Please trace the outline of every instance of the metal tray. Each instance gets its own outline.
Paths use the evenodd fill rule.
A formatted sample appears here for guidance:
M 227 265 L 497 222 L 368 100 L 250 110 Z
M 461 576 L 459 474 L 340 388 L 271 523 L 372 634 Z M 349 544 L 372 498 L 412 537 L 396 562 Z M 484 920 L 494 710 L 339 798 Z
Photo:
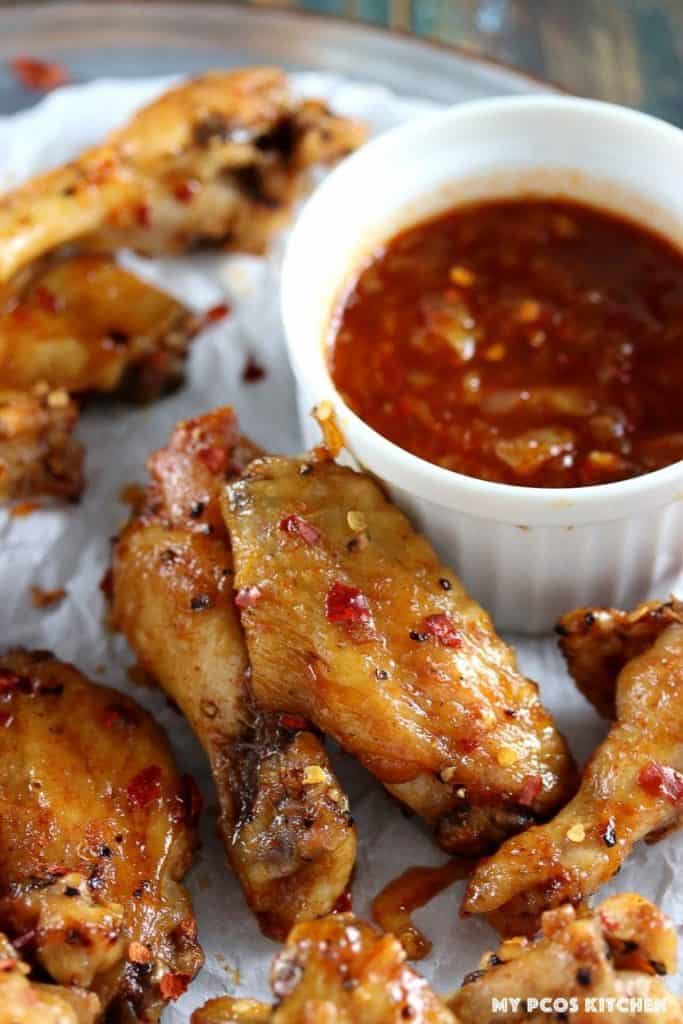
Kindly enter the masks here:
M 17 85 L 5 63 L 12 56 L 30 56 L 65 62 L 77 82 L 104 76 L 133 76 L 202 71 L 208 68 L 253 63 L 272 63 L 288 68 L 322 69 L 372 81 L 407 95 L 444 102 L 494 95 L 542 91 L 550 88 L 506 67 L 487 62 L 457 49 L 349 20 L 278 9 L 268 9 L 220 3 L 78 3 L 24 4 L 0 9 L 0 113 L 9 113 L 30 105 L 37 98 Z

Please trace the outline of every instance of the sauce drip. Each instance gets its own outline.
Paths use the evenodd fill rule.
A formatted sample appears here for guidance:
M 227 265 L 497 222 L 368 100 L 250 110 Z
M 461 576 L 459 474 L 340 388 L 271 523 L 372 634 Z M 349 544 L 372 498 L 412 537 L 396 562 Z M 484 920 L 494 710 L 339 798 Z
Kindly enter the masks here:
M 472 870 L 472 864 L 466 860 L 453 859 L 438 867 L 412 867 L 388 883 L 372 901 L 371 912 L 373 920 L 385 931 L 395 934 L 411 960 L 421 960 L 431 952 L 432 943 L 412 922 L 411 913 L 425 905 L 454 882 L 468 877 Z

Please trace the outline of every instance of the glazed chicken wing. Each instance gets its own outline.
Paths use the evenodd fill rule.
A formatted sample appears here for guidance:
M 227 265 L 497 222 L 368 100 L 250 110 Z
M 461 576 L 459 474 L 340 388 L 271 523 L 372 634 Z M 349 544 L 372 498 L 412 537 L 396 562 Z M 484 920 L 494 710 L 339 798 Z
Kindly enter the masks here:
M 466 976 L 462 987 L 448 1000 L 448 1007 L 405 962 L 405 953 L 394 936 L 381 934 L 348 914 L 295 927 L 283 952 L 274 961 L 270 978 L 277 1005 L 270 1006 L 247 999 L 213 999 L 193 1015 L 191 1024 L 403 1024 L 404 1020 L 432 1024 L 537 1024 L 550 1019 L 579 1024 L 682 1024 L 682 1003 L 665 988 L 659 976 L 676 971 L 676 931 L 658 909 L 637 894 L 625 894 L 608 899 L 592 914 L 579 915 L 568 905 L 544 914 L 541 934 L 534 943 L 522 938 L 505 941 L 497 953 L 484 956 L 480 969 Z M 566 1008 L 553 1012 L 554 1000 L 566 1000 Z
M 550 815 L 572 792 L 574 769 L 567 747 L 540 702 L 536 686 L 517 672 L 513 652 L 497 636 L 487 615 L 465 592 L 455 575 L 441 564 L 431 548 L 369 477 L 330 462 L 267 457 L 252 464 L 242 478 L 228 488 L 224 510 L 235 555 L 238 599 L 247 636 L 255 699 L 266 710 L 301 714 L 359 758 L 393 794 L 434 825 L 443 848 L 468 855 L 498 845 L 504 837 Z
M 665 603 L 655 601 L 643 603 L 630 613 L 610 608 L 598 609 L 577 609 L 564 615 L 555 629 L 560 638 L 559 643 L 571 674 L 581 692 L 605 718 L 613 719 L 616 713 L 615 702 L 616 682 L 620 671 L 629 660 L 647 649 L 667 626 L 673 623 L 683 624 L 683 604 L 675 599 Z
M 357 146 L 363 133 L 357 124 L 334 116 L 321 102 L 294 100 L 283 72 L 268 67 L 234 71 L 217 71 L 177 86 L 137 114 L 100 146 L 85 152 L 71 163 L 35 178 L 0 200 L 0 283 L 6 283 L 35 260 L 65 244 L 75 242 L 109 252 L 122 245 L 154 256 L 183 251 L 193 246 L 210 243 L 248 251 L 262 251 L 273 232 L 284 223 L 305 182 L 307 169 L 317 162 L 330 162 Z
M 320 742 L 299 716 L 263 714 L 254 704 L 248 683 L 248 657 L 234 600 L 232 556 L 217 497 L 222 485 L 258 453 L 252 444 L 240 439 L 234 414 L 225 408 L 179 425 L 168 446 L 151 457 L 149 466 L 153 481 L 143 507 L 115 544 L 112 579 L 113 619 L 126 634 L 142 665 L 180 706 L 209 756 L 221 806 L 221 828 L 227 855 L 264 930 L 273 937 L 284 937 L 294 921 L 330 912 L 348 884 L 355 858 L 355 835 L 345 798 Z
M 72 434 L 78 419 L 78 408 L 64 390 L 51 391 L 47 386 L 37 385 L 29 391 L 22 391 L 0 388 L 0 501 L 27 498 L 40 495 L 52 495 L 60 498 L 75 499 L 80 495 L 83 484 L 83 448 Z
M 615 874 L 637 840 L 658 838 L 665 832 L 679 826 L 683 805 L 683 625 L 673 619 L 670 605 L 658 615 L 651 606 L 639 628 L 649 622 L 650 646 L 624 665 L 616 681 L 616 721 L 586 767 L 578 793 L 553 820 L 507 841 L 495 855 L 481 864 L 471 878 L 463 906 L 465 914 L 486 913 L 504 933 L 532 933 L 543 911 L 563 903 L 579 904 Z M 616 631 L 631 628 L 615 613 Z M 594 612 L 595 622 L 603 622 L 603 612 Z M 644 633 L 638 633 L 638 647 L 644 644 Z M 595 647 L 599 653 L 603 645 L 600 639 Z M 599 691 L 604 697 L 605 687 L 600 683 Z
M 412 1021 L 422 1024 L 456 1024 L 454 1017 L 421 977 L 406 964 L 406 955 L 398 940 L 346 914 L 330 916 L 322 920 L 300 924 L 290 934 L 284 951 L 276 957 L 271 972 L 271 986 L 278 1005 L 271 1007 L 248 1000 L 224 998 L 211 1001 L 193 1015 L 191 1024 L 345 1024 L 402 1024 Z
M 52 390 L 65 390 L 72 393 L 117 393 L 130 400 L 152 400 L 179 383 L 188 346 L 201 321 L 167 294 L 133 276 L 110 259 L 96 256 L 75 256 L 48 267 L 15 296 L 6 311 L 0 315 L 0 379 L 4 388 L 27 390 L 45 381 Z
M 0 934 L 0 1024 L 93 1024 L 100 1018 L 101 1008 L 99 1000 L 94 994 L 77 989 L 38 983 L 29 978 L 30 969 L 4 935 Z
M 148 714 L 123 694 L 91 684 L 72 667 L 56 661 L 49 653 L 14 650 L 0 660 L 0 896 L 0 926 L 36 969 L 62 986 L 84 988 L 95 994 L 113 1021 L 156 1021 L 167 1001 L 179 995 L 196 973 L 202 961 L 191 905 L 180 881 L 192 861 L 196 802 L 190 781 L 178 777 L 165 739 Z
M 663 985 L 659 976 L 677 971 L 676 931 L 656 907 L 636 894 L 627 893 L 606 899 L 592 914 L 578 916 L 573 907 L 566 905 L 543 914 L 541 933 L 537 941 L 509 940 L 482 960 L 482 968 L 472 973 L 449 1002 L 460 1024 L 515 1024 L 553 1020 L 602 1024 L 676 1024 L 683 1022 L 683 1005 Z M 567 1000 L 569 1008 L 554 1014 L 541 1000 Z

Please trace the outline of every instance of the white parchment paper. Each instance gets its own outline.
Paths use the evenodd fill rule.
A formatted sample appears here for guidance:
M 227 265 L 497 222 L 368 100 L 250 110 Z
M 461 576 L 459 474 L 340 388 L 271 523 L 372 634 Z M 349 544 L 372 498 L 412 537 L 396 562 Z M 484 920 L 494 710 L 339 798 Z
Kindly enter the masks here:
M 177 420 L 228 402 L 236 408 L 244 431 L 267 449 L 294 453 L 302 448 L 295 413 L 294 384 L 287 362 L 278 314 L 278 274 L 284 239 L 279 239 L 267 260 L 232 255 L 149 262 L 125 255 L 121 258 L 199 311 L 227 298 L 234 315 L 204 332 L 192 349 L 186 386 L 175 395 L 145 409 L 88 410 L 78 430 L 87 447 L 87 489 L 80 506 L 45 509 L 29 517 L 12 519 L 0 509 L 0 644 L 50 648 L 97 680 L 125 690 L 150 709 L 166 729 L 182 769 L 195 774 L 205 798 L 201 850 L 188 880 L 207 964 L 186 995 L 166 1011 L 165 1024 L 181 1024 L 205 999 L 225 993 L 268 997 L 267 970 L 277 946 L 262 937 L 233 877 L 228 873 L 215 831 L 216 802 L 204 757 L 184 722 L 159 693 L 131 684 L 126 670 L 134 661 L 124 640 L 104 628 L 104 604 L 97 585 L 108 562 L 109 539 L 127 516 L 119 495 L 124 484 L 145 480 L 144 463 L 149 452 L 164 443 Z M 25 113 L 0 120 L 0 190 L 71 156 L 97 140 L 170 83 L 167 79 L 104 81 L 59 90 Z M 358 825 L 360 845 L 353 895 L 355 912 L 367 916 L 370 900 L 388 880 L 410 866 L 442 863 L 444 858 L 417 819 L 405 817 L 388 799 L 380 785 L 343 754 L 335 759 Z M 497 940 L 485 922 L 459 920 L 457 912 L 463 885 L 459 882 L 414 917 L 434 943 L 434 950 L 419 967 L 440 992 L 453 988 Z M 569 681 L 553 640 L 516 642 L 522 669 L 541 684 L 542 694 L 582 763 L 605 732 L 603 724 Z M 343 114 L 364 118 L 376 133 L 434 107 L 430 104 L 398 97 L 378 87 L 313 73 L 293 76 L 299 92 L 325 97 Z M 676 835 L 651 848 L 639 847 L 606 891 L 635 889 L 660 904 L 679 926 L 683 918 L 683 888 L 677 882 L 683 863 L 683 839 Z M 30 586 L 67 587 L 69 597 L 58 606 L 38 611 L 31 606 Z M 240 374 L 250 353 L 268 370 L 259 383 L 244 384 Z

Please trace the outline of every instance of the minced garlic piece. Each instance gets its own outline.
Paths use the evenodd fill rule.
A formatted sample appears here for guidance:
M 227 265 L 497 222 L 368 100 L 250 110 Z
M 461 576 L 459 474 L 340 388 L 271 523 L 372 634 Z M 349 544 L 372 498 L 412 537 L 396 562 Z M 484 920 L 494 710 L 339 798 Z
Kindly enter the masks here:
M 440 778 L 442 782 L 446 783 L 450 783 L 456 778 L 457 774 L 457 766 L 449 766 L 440 771 Z
M 514 748 L 504 747 L 498 751 L 497 756 L 498 764 L 502 767 L 509 767 L 516 763 L 520 759 L 520 754 Z
M 328 781 L 327 773 L 324 769 L 317 765 L 312 765 L 305 768 L 303 781 L 305 785 L 323 784 Z
M 363 532 L 367 527 L 367 522 L 363 513 L 357 510 L 350 510 L 346 517 L 349 528 L 355 532 Z
M 585 827 L 579 822 L 568 829 L 566 836 L 571 842 L 578 843 L 583 842 L 586 837 Z

